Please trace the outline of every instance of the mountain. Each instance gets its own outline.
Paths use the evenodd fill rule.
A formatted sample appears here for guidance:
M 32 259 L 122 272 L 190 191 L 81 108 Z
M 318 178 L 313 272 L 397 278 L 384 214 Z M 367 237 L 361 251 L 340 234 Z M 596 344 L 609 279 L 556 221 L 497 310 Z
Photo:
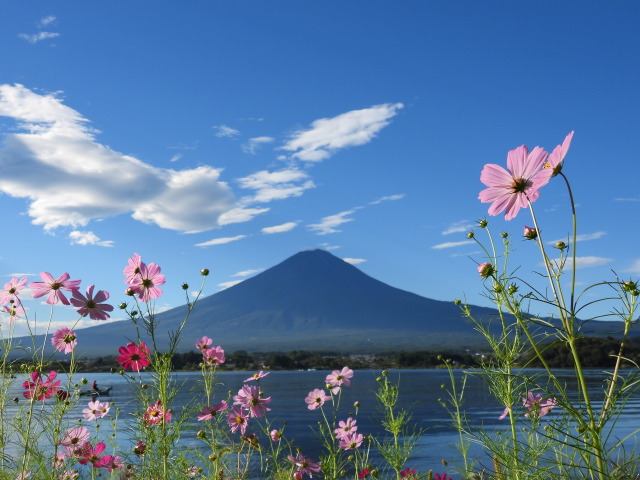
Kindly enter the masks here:
M 206 335 L 228 352 L 236 350 L 259 351 L 326 350 L 362 353 L 384 350 L 477 348 L 484 343 L 480 336 L 461 315 L 460 308 L 451 302 L 429 299 L 388 285 L 365 274 L 357 268 L 323 250 L 301 251 L 271 268 L 230 288 L 199 300 L 188 320 L 181 336 L 180 350 L 192 350 L 196 339 Z M 78 350 L 81 355 L 92 356 L 115 354 L 118 347 L 135 338 L 135 331 L 130 321 L 121 321 L 78 330 Z M 160 348 L 167 344 L 170 332 L 177 330 L 187 311 L 183 305 L 157 315 L 157 338 Z M 488 321 L 496 315 L 495 309 L 472 306 L 472 312 L 477 319 Z

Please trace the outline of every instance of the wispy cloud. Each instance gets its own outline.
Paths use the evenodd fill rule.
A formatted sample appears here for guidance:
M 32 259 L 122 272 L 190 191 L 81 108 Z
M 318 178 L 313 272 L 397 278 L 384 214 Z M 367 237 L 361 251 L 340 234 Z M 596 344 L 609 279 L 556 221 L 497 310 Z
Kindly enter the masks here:
M 0 191 L 14 197 L 27 199 L 29 203 L 28 213 L 34 224 L 43 225 L 46 230 L 66 226 L 75 228 L 85 226 L 92 220 L 129 213 L 137 220 L 171 230 L 194 232 L 212 229 L 220 225 L 218 218 L 227 211 L 239 207 L 228 185 L 220 180 L 220 170 L 207 166 L 184 170 L 158 169 L 131 156 L 119 153 L 96 141 L 97 132 L 88 126 L 88 120 L 52 94 L 38 94 L 20 85 L 0 85 L 0 115 L 14 119 L 20 129 L 17 133 L 5 134 L 0 151 L 0 167 L 4 171 L 11 171 L 13 175 L 0 177 Z
M 40 19 L 37 24 L 38 28 L 43 28 L 55 22 L 57 18 L 56 16 L 50 15 L 51 16 L 47 16 Z
M 246 235 L 239 235 L 232 237 L 222 237 L 210 240 L 209 241 L 197 244 L 194 246 L 203 247 L 226 244 L 233 242 L 246 238 Z
M 324 242 L 324 243 L 319 244 L 319 247 L 325 250 L 330 251 L 335 250 L 341 248 L 341 246 L 329 244 L 329 243 Z
M 18 37 L 32 44 L 34 44 L 44 40 L 58 37 L 60 34 L 58 33 L 41 31 L 43 32 L 39 32 L 32 34 L 28 34 L 22 33 L 18 34 Z
M 315 187 L 314 183 L 309 178 L 308 174 L 298 169 L 292 168 L 272 172 L 263 170 L 237 180 L 240 186 L 244 189 L 255 190 L 255 194 L 251 197 L 242 200 L 246 202 L 253 202 L 264 203 L 272 201 L 301 196 L 305 190 Z
M 224 290 L 225 289 L 229 288 L 238 284 L 244 281 L 245 280 L 237 280 L 233 281 L 230 281 L 217 284 L 220 287 Z
M 601 238 L 608 233 L 604 231 L 596 231 L 598 232 L 577 235 L 576 240 L 577 242 L 593 240 Z M 560 241 L 566 242 L 567 240 L 571 240 L 570 236 L 563 239 L 558 239 L 548 243 L 553 244 Z
M 640 275 L 640 259 L 636 259 L 632 265 L 626 269 L 622 270 L 625 272 L 632 273 L 630 274 L 636 275 Z M 18 274 L 14 275 L 17 276 L 17 275 Z
M 287 232 L 295 228 L 299 224 L 296 222 L 286 222 L 286 223 L 274 226 L 261 228 L 261 232 L 265 234 L 269 234 L 282 233 Z
M 255 154 L 257 149 L 261 146 L 273 142 L 275 138 L 264 136 L 260 137 L 250 138 L 246 143 L 242 145 L 242 149 L 244 153 L 251 154 Z
M 355 265 L 368 261 L 365 259 L 352 258 L 346 257 L 348 258 L 343 258 L 344 261 L 350 264 Z
M 591 256 L 586 256 L 584 257 L 576 257 L 576 269 L 595 267 L 602 266 L 612 262 L 612 259 L 610 258 Z M 565 262 L 564 267 L 566 269 L 572 268 L 573 261 L 572 257 L 568 257 Z M 554 259 L 553 261 L 558 265 L 558 260 Z M 542 264 L 539 265 L 543 266 Z
M 176 162 L 182 158 L 182 154 L 178 153 L 176 154 L 175 154 L 170 158 L 170 162 Z
M 237 137 L 240 133 L 239 131 L 233 128 L 226 125 L 215 125 L 211 127 L 215 130 L 214 136 L 221 138 L 233 138 Z
M 240 207 L 231 210 L 220 215 L 218 222 L 221 225 L 226 225 L 246 222 L 252 220 L 256 216 L 263 213 L 269 211 L 269 208 L 246 208 Z
M 616 197 L 618 198 L 614 198 L 614 201 L 625 202 L 640 202 L 640 198 L 628 198 L 630 197 L 625 198 L 621 197 Z
M 384 196 L 376 200 L 369 203 L 369 205 L 376 205 L 386 201 L 393 201 L 403 199 L 405 196 L 405 194 L 396 194 L 394 195 Z
M 344 211 L 334 215 L 332 215 L 322 218 L 321 222 L 317 224 L 312 224 L 308 225 L 309 230 L 314 231 L 319 235 L 323 235 L 340 232 L 336 227 L 354 220 L 353 218 L 348 218 L 348 216 L 353 214 L 358 209 L 351 209 L 353 210 Z
M 434 249 L 443 249 L 452 248 L 465 245 L 474 244 L 475 242 L 471 240 L 464 240 L 466 241 L 450 242 L 446 242 L 435 245 L 430 248 Z
M 453 223 L 448 226 L 445 230 L 440 233 L 443 235 L 448 235 L 452 234 L 457 233 L 467 232 L 475 226 L 474 224 L 468 222 L 468 220 L 462 220 Z
M 265 269 L 248 269 L 250 270 L 246 270 L 238 272 L 232 275 L 232 277 L 244 277 L 252 275 L 263 271 Z
M 71 244 L 84 245 L 82 246 L 92 245 L 104 247 L 114 247 L 114 242 L 110 240 L 102 240 L 96 235 L 91 231 L 73 231 L 69 233 L 68 237 L 71 241 Z
M 311 128 L 295 132 L 281 148 L 286 151 L 293 152 L 291 157 L 308 162 L 316 162 L 331 157 L 336 151 L 349 147 L 363 145 L 371 141 L 379 131 L 390 123 L 390 119 L 396 115 L 399 109 L 404 106 L 400 103 L 391 104 L 387 103 L 364 109 L 350 111 L 332 118 L 325 118 L 316 120 L 311 124 Z

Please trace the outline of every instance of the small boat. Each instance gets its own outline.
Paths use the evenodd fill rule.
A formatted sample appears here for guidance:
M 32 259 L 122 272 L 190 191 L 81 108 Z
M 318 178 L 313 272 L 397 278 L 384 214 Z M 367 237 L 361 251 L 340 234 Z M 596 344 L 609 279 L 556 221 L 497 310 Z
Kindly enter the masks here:
M 81 390 L 79 394 L 81 396 L 110 396 L 110 392 L 112 389 L 112 387 L 106 387 L 108 388 L 100 389 L 102 388 L 95 389 Z

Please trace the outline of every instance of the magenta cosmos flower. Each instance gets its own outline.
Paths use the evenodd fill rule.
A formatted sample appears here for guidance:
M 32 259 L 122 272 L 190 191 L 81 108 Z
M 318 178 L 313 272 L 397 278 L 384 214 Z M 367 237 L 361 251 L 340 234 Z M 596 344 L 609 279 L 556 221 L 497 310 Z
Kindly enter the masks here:
M 91 463 L 94 468 L 101 468 L 110 460 L 105 457 L 100 457 L 100 454 L 105 450 L 106 446 L 104 442 L 100 442 L 93 447 L 90 442 L 85 442 L 82 446 L 79 453 L 78 458 L 78 462 L 83 465 Z
M 59 351 L 67 354 L 73 351 L 77 343 L 77 337 L 75 333 L 68 328 L 64 327 L 55 332 L 51 340 L 52 345 Z
M 244 382 L 244 383 L 252 381 L 259 381 L 260 379 L 265 377 L 269 375 L 269 372 L 260 371 L 257 373 L 255 373 L 250 377 L 242 381 Z
M 314 389 L 313 391 L 309 392 L 308 396 L 305 398 L 305 402 L 309 405 L 306 407 L 310 410 L 321 408 L 323 406 L 324 402 L 331 399 L 331 397 L 327 395 L 325 391 L 320 389 Z
M 508 171 L 499 165 L 491 164 L 485 165 L 481 173 L 480 179 L 488 188 L 480 192 L 478 199 L 483 203 L 492 203 L 488 211 L 489 215 L 497 215 L 506 209 L 505 220 L 511 220 L 516 216 L 520 208 L 525 208 L 539 197 L 539 189 L 548 183 L 552 173 L 552 169 L 543 169 L 548 155 L 541 147 L 535 147 L 530 153 L 526 145 L 522 146 L 508 152 L 507 161 Z
M 101 402 L 97 400 L 88 402 L 88 408 L 83 409 L 83 417 L 88 420 L 96 420 L 105 416 L 109 412 L 110 408 L 110 404 L 107 402 Z
M 305 457 L 304 457 L 299 451 L 295 457 L 291 456 L 287 457 L 289 461 L 293 462 L 297 467 L 297 473 L 305 474 L 312 478 L 312 473 L 318 473 L 321 468 L 321 462 L 315 462 L 310 459 Z
M 558 403 L 556 399 L 552 397 L 543 400 L 543 394 L 535 394 L 530 391 L 525 398 L 522 398 L 523 405 L 528 411 L 524 416 L 528 418 L 532 415 L 537 418 L 541 418 L 550 412 Z
M 331 390 L 333 394 L 337 394 L 343 384 L 346 387 L 350 386 L 350 378 L 352 378 L 354 374 L 352 370 L 345 366 L 341 371 L 335 370 L 331 374 L 327 375 L 325 381 L 327 385 L 332 387 Z
M 205 406 L 202 410 L 197 416 L 198 421 L 202 421 L 209 420 L 213 419 L 217 412 L 226 410 L 228 407 L 227 402 L 223 400 L 219 403 L 211 407 Z
M 54 381 L 58 373 L 52 370 L 43 382 L 40 372 L 35 371 L 30 374 L 31 381 L 27 381 L 23 382 L 23 387 L 25 390 L 22 395 L 27 399 L 34 399 L 38 401 L 43 401 L 55 395 L 61 382 L 60 380 Z
M 91 284 L 86 290 L 86 296 L 82 294 L 77 290 L 73 291 L 72 294 L 73 298 L 70 299 L 71 304 L 79 309 L 76 311 L 83 316 L 88 316 L 94 320 L 107 320 L 110 316 L 107 312 L 112 311 L 114 307 L 111 305 L 102 303 L 109 299 L 109 293 L 105 291 L 99 290 L 94 296 L 93 294 L 95 286 Z
M 17 295 L 24 287 L 28 278 L 26 276 L 19 280 L 17 277 L 14 277 L 8 282 L 4 284 L 4 290 L 0 291 L 0 304 L 5 304 L 12 300 L 17 301 L 18 299 Z
M 266 412 L 272 410 L 265 405 L 271 402 L 271 397 L 263 398 L 262 393 L 259 388 L 260 387 L 244 385 L 238 392 L 238 394 L 233 397 L 235 405 L 239 405 L 250 413 L 250 417 L 255 418 L 259 418 L 265 415 Z
M 39 298 L 45 295 L 47 295 L 46 303 L 53 305 L 59 301 L 65 305 L 69 305 L 70 304 L 66 297 L 61 290 L 73 292 L 74 290 L 78 290 L 81 280 L 69 280 L 70 276 L 68 273 L 63 273 L 61 276 L 54 280 L 51 274 L 47 272 L 41 272 L 40 275 L 43 281 L 41 282 L 33 282 L 29 284 L 29 288 L 31 288 L 33 298 Z
M 558 175 L 561 171 L 563 166 L 563 162 L 565 157 L 568 152 L 572 139 L 574 132 L 575 131 L 571 131 L 565 138 L 562 144 L 557 146 L 549 156 L 546 165 L 545 163 L 545 168 L 549 168 L 552 169 L 552 177 Z
M 241 435 L 245 435 L 246 431 L 248 427 L 248 417 L 244 411 L 238 406 L 233 406 L 227 416 L 227 422 L 230 427 L 232 432 L 236 434 L 239 430 Z
M 139 275 L 135 276 L 129 285 L 138 296 L 139 299 L 144 302 L 148 302 L 161 296 L 164 292 L 157 286 L 162 285 L 166 282 L 164 275 L 160 273 L 161 269 L 157 264 L 153 263 L 149 264 L 148 266 L 141 262 Z
M 134 371 L 138 371 L 150 365 L 150 361 L 147 359 L 150 352 L 145 343 L 141 341 L 139 345 L 137 345 L 133 342 L 129 342 L 126 347 L 120 347 L 119 350 L 120 355 L 116 359 L 122 366 L 125 370 L 130 369 Z

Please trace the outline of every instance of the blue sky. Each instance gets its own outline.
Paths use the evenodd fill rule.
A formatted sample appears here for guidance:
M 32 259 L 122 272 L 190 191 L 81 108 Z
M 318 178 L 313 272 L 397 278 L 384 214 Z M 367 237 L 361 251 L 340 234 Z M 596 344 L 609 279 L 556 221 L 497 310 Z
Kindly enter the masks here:
M 573 129 L 575 134 L 564 171 L 571 181 L 579 208 L 579 285 L 613 279 L 612 269 L 625 278 L 640 276 L 640 258 L 636 238 L 639 206 L 637 141 L 640 109 L 637 19 L 640 11 L 638 2 L 561 1 L 557 2 L 458 1 L 192 2 L 145 1 L 127 2 L 39 2 L 8 0 L 0 18 L 0 199 L 6 233 L 0 260 L 0 279 L 27 273 L 34 282 L 39 272 L 63 273 L 110 292 L 114 305 L 125 299 L 122 269 L 133 252 L 161 266 L 168 279 L 156 308 L 165 309 L 185 303 L 181 283 L 197 287 L 202 266 L 212 270 L 204 292 L 209 295 L 272 266 L 303 249 L 325 248 L 383 282 L 435 299 L 450 300 L 465 296 L 469 302 L 486 305 L 473 260 L 483 261 L 478 248 L 466 241 L 465 233 L 488 209 L 477 200 L 484 163 L 505 164 L 507 151 L 523 144 L 552 150 Z M 535 205 L 546 241 L 565 238 L 571 229 L 567 190 L 554 178 Z M 515 239 L 512 265 L 520 264 L 523 277 L 541 269 L 532 244 L 521 240 L 523 225 L 532 223 L 524 210 L 514 221 L 489 217 L 494 232 L 509 231 Z M 43 323 L 50 311 L 26 295 L 29 316 Z M 76 319 L 72 308 L 55 307 L 55 325 L 68 325 Z

